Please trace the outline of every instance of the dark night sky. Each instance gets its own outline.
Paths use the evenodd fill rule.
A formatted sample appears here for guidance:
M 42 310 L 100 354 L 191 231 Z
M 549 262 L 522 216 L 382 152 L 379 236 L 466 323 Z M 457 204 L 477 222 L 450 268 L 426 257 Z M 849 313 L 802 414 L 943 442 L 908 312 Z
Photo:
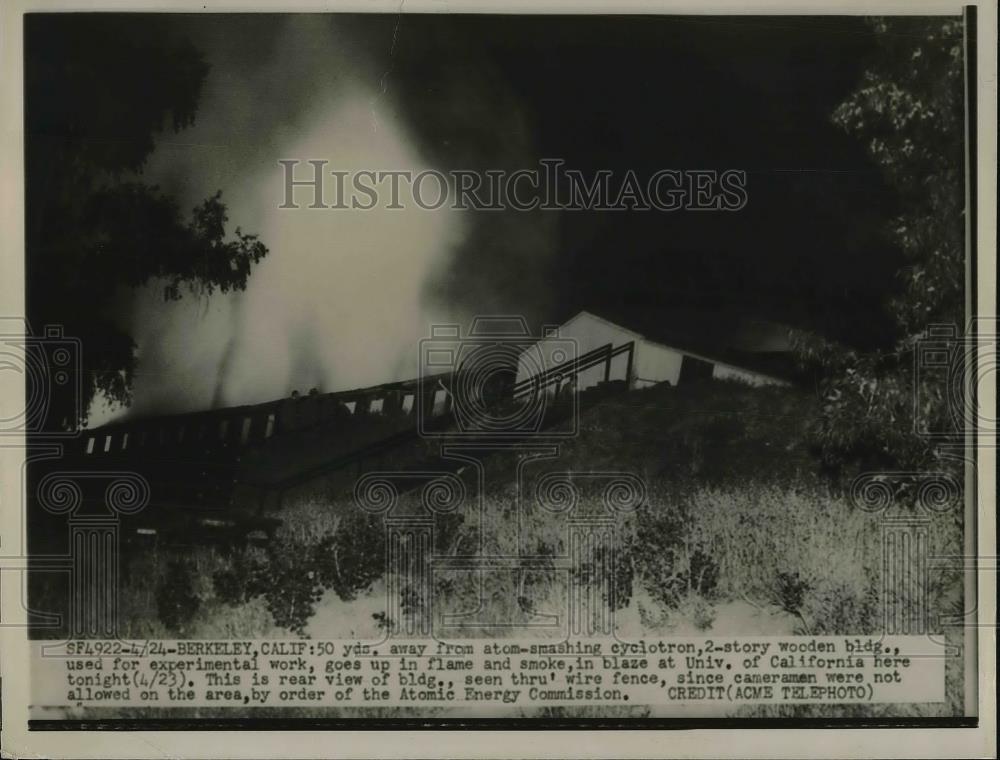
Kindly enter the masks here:
M 746 169 L 749 203 L 741 212 L 563 212 L 550 219 L 484 219 L 455 263 L 452 293 L 475 300 L 481 291 L 506 282 L 513 302 L 543 294 L 542 315 L 557 320 L 582 307 L 651 310 L 667 306 L 723 308 L 810 328 L 857 343 L 870 343 L 888 328 L 882 308 L 900 261 L 879 235 L 895 200 L 859 143 L 830 123 L 831 110 L 857 85 L 873 42 L 862 19 L 847 17 L 791 18 L 411 16 L 390 19 L 364 18 L 356 24 L 374 51 L 386 49 L 388 93 L 398 99 L 427 156 L 441 168 L 496 165 L 557 157 L 586 172 L 606 168 L 648 175 L 660 168 Z M 511 278 L 511 261 L 524 261 L 536 282 L 519 297 L 519 278 Z M 519 115 L 497 125 L 482 102 L 509 104 Z M 530 231 L 553 226 L 549 236 Z M 512 216 L 553 216 L 552 211 Z M 531 247 L 554 246 L 552 254 Z
M 300 388 L 344 389 L 415 376 L 415 347 L 431 320 L 464 321 L 476 313 L 523 313 L 534 326 L 561 322 L 582 308 L 613 316 L 636 328 L 678 322 L 680 314 L 711 312 L 781 322 L 866 348 L 892 342 L 892 326 L 884 308 L 903 261 L 882 235 L 898 201 L 861 144 L 831 123 L 831 112 L 857 87 L 876 47 L 872 31 L 859 17 L 544 16 L 415 14 L 289 15 L 239 14 L 175 15 L 142 14 L 128 19 L 148 32 L 188 37 L 210 64 L 193 128 L 159 134 L 141 179 L 159 186 L 186 210 L 221 188 L 232 226 L 259 234 L 272 253 L 252 272 L 247 291 L 206 303 L 191 298 L 166 306 L 154 286 L 129 294 L 111 308 L 140 348 L 134 408 L 183 410 L 267 400 Z M 560 159 L 589 178 L 597 170 L 634 171 L 641 181 L 661 169 L 745 170 L 748 205 L 740 211 L 599 211 L 407 212 L 278 211 L 283 184 L 278 158 L 325 159 L 355 168 L 534 169 L 542 158 Z
M 322 71 L 327 82 L 365 72 L 394 104 L 427 162 L 440 169 L 531 168 L 543 157 L 560 158 L 586 174 L 602 168 L 648 176 L 660 168 L 746 170 L 749 203 L 741 212 L 520 212 L 479 214 L 447 276 L 435 285 L 438 297 L 469 310 L 521 311 L 537 321 L 558 321 L 583 308 L 651 312 L 666 307 L 728 308 L 736 313 L 788 323 L 861 345 L 885 341 L 892 330 L 883 308 L 902 262 L 880 234 L 893 212 L 894 197 L 860 143 L 831 124 L 831 111 L 856 87 L 875 44 L 870 29 L 860 17 L 537 16 L 412 14 L 327 16 L 330 34 L 351 50 Z M 287 16 L 177 16 L 169 23 L 208 53 L 214 69 L 252 71 L 288 57 Z M 278 90 L 287 121 L 324 85 L 307 71 L 302 88 L 260 86 L 273 98 Z M 209 88 L 202 109 L 218 108 L 220 95 Z M 255 117 L 260 129 L 277 120 Z

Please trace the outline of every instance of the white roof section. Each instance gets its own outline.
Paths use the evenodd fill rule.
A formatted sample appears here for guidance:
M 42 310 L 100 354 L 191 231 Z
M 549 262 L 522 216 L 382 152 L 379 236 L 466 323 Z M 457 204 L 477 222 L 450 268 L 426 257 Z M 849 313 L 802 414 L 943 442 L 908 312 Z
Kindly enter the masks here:
M 653 340 L 640 333 L 586 310 L 582 310 L 561 325 L 560 329 L 568 326 L 580 319 L 586 317 L 618 330 L 637 342 L 643 342 L 681 354 L 714 364 L 723 366 L 773 380 L 779 383 L 785 383 L 785 380 L 751 368 L 738 366 L 726 361 L 710 357 L 688 350 L 665 344 L 659 341 Z

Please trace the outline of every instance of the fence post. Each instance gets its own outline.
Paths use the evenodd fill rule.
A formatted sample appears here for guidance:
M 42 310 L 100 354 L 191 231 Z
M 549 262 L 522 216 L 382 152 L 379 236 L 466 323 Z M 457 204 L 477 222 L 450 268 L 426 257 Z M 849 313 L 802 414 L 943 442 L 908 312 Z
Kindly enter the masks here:
M 626 374 L 625 377 L 627 391 L 633 387 L 633 368 L 635 344 L 634 340 L 628 343 Z

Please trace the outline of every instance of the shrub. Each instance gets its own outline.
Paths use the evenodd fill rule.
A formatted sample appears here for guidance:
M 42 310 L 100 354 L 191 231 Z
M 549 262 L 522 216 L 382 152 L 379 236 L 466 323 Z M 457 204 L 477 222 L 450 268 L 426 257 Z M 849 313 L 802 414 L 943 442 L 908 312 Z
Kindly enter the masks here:
M 691 552 L 689 560 L 689 590 L 708 598 L 713 597 L 718 583 L 719 571 L 719 566 L 715 559 L 702 547 L 698 546 Z
M 168 566 L 166 574 L 157 592 L 156 601 L 159 620 L 171 630 L 182 632 L 198 611 L 201 602 L 194 592 L 191 574 L 185 564 L 174 560 Z
M 715 620 L 715 612 L 713 607 L 706 601 L 702 598 L 698 598 L 694 605 L 693 614 L 693 621 L 697 629 L 701 631 L 706 631 L 711 628 Z
M 319 582 L 325 588 L 332 588 L 342 600 L 348 601 L 356 598 L 358 593 L 369 588 L 385 571 L 385 541 L 384 528 L 380 520 L 370 515 L 354 514 L 340 524 L 336 533 L 324 537 L 312 550 Z
M 282 546 L 275 546 L 268 554 L 265 572 L 267 579 L 264 594 L 268 608 L 277 624 L 300 635 L 304 634 L 305 627 L 315 610 L 314 606 L 323 593 L 318 579 L 312 554 L 306 546 L 286 544 Z
M 881 533 L 884 516 L 861 511 L 847 501 L 815 488 L 799 489 L 750 485 L 739 490 L 699 489 L 691 493 L 688 523 L 692 542 L 704 548 L 718 563 L 717 593 L 748 600 L 759 606 L 770 603 L 800 617 L 811 634 L 859 634 L 875 632 L 881 627 L 880 584 L 882 561 Z M 951 513 L 930 516 L 928 555 L 944 556 L 955 553 L 961 544 L 961 521 Z M 954 578 L 936 579 L 928 585 L 929 609 L 946 609 L 949 600 L 961 594 L 961 586 Z M 909 514 L 909 507 L 902 506 L 901 513 Z
M 791 614 L 800 615 L 806 592 L 810 590 L 811 586 L 809 582 L 802 580 L 799 571 L 794 573 L 782 571 L 778 573 L 776 581 L 776 600 L 780 608 Z
M 708 597 L 713 595 L 718 584 L 719 566 L 711 552 L 712 547 L 704 543 L 703 538 L 692 532 L 690 522 L 680 507 L 660 502 L 640 512 L 633 552 L 640 567 L 647 588 L 654 597 L 671 609 L 676 609 L 692 593 Z
M 613 560 L 603 548 L 596 551 L 594 561 L 581 564 L 577 571 L 577 579 L 587 585 L 599 585 L 605 580 L 599 577 L 602 572 L 610 575 L 610 582 L 608 603 L 610 610 L 618 610 L 627 607 L 631 599 L 634 573 L 633 552 L 626 548 L 613 554 Z
M 212 578 L 213 589 L 218 600 L 225 604 L 236 606 L 246 603 L 264 591 L 263 581 L 266 569 L 259 554 L 251 550 L 232 552 L 230 562 L 213 573 Z
M 251 548 L 234 551 L 228 564 L 212 574 L 212 586 L 219 601 L 230 606 L 243 605 L 257 597 L 263 597 L 276 624 L 301 635 L 315 611 L 315 605 L 326 589 L 333 589 L 342 600 L 351 600 L 382 576 L 385 568 L 383 527 L 378 519 L 366 514 L 352 513 L 345 519 L 329 520 L 330 506 L 310 502 L 310 509 L 293 508 L 291 520 L 283 526 L 264 551 Z
M 836 580 L 821 584 L 804 596 L 800 614 L 802 618 L 810 621 L 810 633 L 814 635 L 830 635 L 846 633 L 861 635 L 878 633 L 882 628 L 882 614 L 877 585 L 874 580 L 859 591 Z

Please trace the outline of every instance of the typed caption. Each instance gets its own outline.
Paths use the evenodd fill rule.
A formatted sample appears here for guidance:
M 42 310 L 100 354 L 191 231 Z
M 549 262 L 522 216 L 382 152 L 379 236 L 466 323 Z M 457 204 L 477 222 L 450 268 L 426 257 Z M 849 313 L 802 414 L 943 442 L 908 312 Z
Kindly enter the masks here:
M 475 639 L 458 641 L 389 639 L 378 643 L 322 640 L 144 641 L 78 640 L 57 645 L 36 643 L 36 706 L 55 707 L 289 707 L 454 706 L 659 705 L 677 703 L 781 704 L 806 703 L 930 703 L 944 700 L 944 656 L 929 654 L 928 639 L 918 636 L 870 637 L 794 636 L 555 641 L 547 640 Z

